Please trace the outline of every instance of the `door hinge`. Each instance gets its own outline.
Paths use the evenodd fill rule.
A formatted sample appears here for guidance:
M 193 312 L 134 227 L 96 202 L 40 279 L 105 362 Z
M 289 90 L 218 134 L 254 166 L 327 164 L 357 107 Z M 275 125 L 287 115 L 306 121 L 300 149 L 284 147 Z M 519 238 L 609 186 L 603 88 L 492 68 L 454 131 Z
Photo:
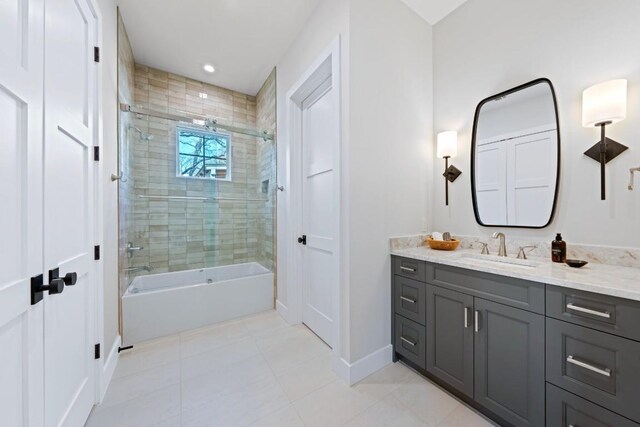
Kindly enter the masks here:
M 101 347 L 100 343 L 96 343 L 94 347 L 94 358 L 96 359 L 100 359 L 101 355 Z
M 101 257 L 100 250 L 100 245 L 96 245 L 95 247 L 94 245 L 94 260 L 100 260 L 100 255 Z
M 96 46 L 94 46 L 94 62 L 99 63 L 100 61 L 100 48 Z
M 100 159 L 100 147 L 98 146 L 94 146 L 94 161 L 99 161 Z

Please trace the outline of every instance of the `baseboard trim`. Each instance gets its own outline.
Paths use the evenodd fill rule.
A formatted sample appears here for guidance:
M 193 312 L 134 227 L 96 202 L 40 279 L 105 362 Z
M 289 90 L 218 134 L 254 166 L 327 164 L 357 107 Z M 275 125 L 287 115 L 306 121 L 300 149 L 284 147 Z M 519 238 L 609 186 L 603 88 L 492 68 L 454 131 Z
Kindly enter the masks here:
M 276 300 L 276 311 L 279 315 L 283 317 L 287 323 L 291 324 L 291 322 L 289 318 L 289 311 L 287 307 L 278 300 Z
M 392 362 L 392 355 L 393 349 L 392 345 L 388 345 L 360 359 L 353 363 L 348 362 L 342 358 L 336 357 L 333 362 L 333 367 L 336 374 L 348 384 L 352 385 L 358 382 L 381 369 Z
M 121 337 L 117 336 L 108 354 L 105 359 L 104 364 L 101 371 L 100 386 L 100 394 L 99 403 L 102 403 L 107 391 L 107 389 L 112 379 L 118 362 L 119 354 L 118 350 L 121 344 Z

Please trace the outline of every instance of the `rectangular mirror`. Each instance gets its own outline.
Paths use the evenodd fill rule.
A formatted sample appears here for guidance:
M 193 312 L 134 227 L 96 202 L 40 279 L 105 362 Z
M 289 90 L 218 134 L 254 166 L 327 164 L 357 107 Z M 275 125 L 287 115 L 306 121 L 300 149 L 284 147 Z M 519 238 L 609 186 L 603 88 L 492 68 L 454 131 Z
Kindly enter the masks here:
M 481 101 L 476 110 L 474 122 L 472 145 L 472 191 L 476 221 L 483 226 L 542 228 L 551 223 L 555 209 L 559 176 L 560 154 L 560 138 L 556 98 L 552 83 L 547 79 L 538 79 Z

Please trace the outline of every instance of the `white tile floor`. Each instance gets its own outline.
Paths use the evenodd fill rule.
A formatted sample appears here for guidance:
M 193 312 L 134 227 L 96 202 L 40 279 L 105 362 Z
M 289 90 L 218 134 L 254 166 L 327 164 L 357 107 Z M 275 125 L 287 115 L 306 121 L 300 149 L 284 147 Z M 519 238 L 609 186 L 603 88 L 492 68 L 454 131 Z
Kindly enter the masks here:
M 273 310 L 258 315 L 136 345 L 132 351 L 122 353 L 117 368 L 102 406 L 94 408 L 87 426 L 186 426 L 271 426 L 275 427 L 304 426 L 347 426 L 351 427 L 400 426 L 459 427 L 492 426 L 488 421 L 442 390 L 400 363 L 392 364 L 352 387 L 345 385 L 331 370 L 329 348 L 304 326 L 288 326 Z

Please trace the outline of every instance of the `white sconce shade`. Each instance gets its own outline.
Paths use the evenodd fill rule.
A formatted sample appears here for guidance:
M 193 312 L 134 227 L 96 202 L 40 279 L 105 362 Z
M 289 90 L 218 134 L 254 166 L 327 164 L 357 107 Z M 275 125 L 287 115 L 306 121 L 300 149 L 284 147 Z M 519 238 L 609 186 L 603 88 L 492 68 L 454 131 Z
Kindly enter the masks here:
M 582 121 L 584 127 L 591 127 L 604 122 L 616 123 L 622 120 L 626 117 L 627 101 L 627 79 L 618 79 L 601 83 L 584 90 L 583 95 L 583 100 Z
M 440 158 L 451 157 L 455 157 L 457 153 L 458 136 L 456 131 L 445 131 L 447 132 L 442 132 L 437 135 L 437 157 Z

